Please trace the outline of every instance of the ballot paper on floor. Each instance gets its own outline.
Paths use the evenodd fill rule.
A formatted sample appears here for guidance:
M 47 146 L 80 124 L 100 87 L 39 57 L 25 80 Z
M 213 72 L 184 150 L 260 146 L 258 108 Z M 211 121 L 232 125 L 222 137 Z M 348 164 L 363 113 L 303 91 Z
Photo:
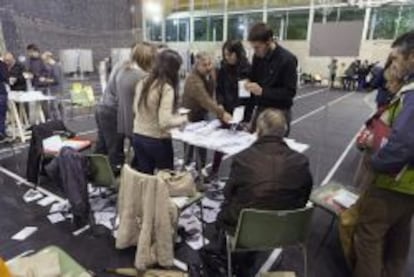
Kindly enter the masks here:
M 23 196 L 23 200 L 28 203 L 31 202 L 38 200 L 44 197 L 44 195 L 38 191 L 33 189 L 29 189 Z
M 70 205 L 68 201 L 67 200 L 62 202 L 56 203 L 54 203 L 51 207 L 49 211 L 49 213 L 63 212 L 68 212 L 70 208 Z
M 187 245 L 188 245 L 194 250 L 199 250 L 205 245 L 209 244 L 209 240 L 201 235 L 199 235 L 192 238 L 186 240 Z M 204 245 L 203 243 L 203 239 L 204 237 Z
M 115 218 L 116 214 L 112 212 L 95 212 L 94 214 L 95 222 L 96 224 L 105 226 L 107 228 L 110 230 L 113 230 L 113 223 L 115 220 Z
M 22 230 L 15 234 L 12 238 L 14 240 L 22 241 L 24 240 L 36 232 L 38 229 L 37 227 L 29 226 L 22 229 Z
M 247 80 L 240 80 L 238 83 L 238 90 L 239 98 L 249 98 L 251 96 L 250 92 L 246 90 L 245 86 L 247 82 Z
M 47 217 L 52 224 L 53 224 L 64 221 L 67 219 L 60 213 L 54 213 L 47 216 Z
M 53 203 L 54 202 L 58 201 L 55 196 L 49 195 L 51 196 L 48 196 L 38 201 L 37 204 L 43 207 L 45 207 Z
M 355 194 L 349 191 L 342 189 L 340 189 L 333 198 L 333 201 L 341 206 L 345 208 L 349 208 L 357 201 L 359 197 Z

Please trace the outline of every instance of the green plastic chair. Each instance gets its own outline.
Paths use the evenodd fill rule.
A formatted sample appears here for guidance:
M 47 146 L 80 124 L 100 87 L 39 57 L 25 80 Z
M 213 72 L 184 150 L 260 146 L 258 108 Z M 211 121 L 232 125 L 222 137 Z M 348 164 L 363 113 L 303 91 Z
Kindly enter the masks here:
M 266 251 L 293 245 L 299 245 L 302 250 L 304 258 L 304 276 L 307 277 L 307 261 L 306 240 L 310 227 L 313 211 L 313 206 L 309 205 L 304 208 L 290 211 L 268 211 L 252 209 L 245 209 L 241 211 L 236 232 L 234 237 L 227 236 L 228 273 L 229 277 L 233 277 L 231 256 L 232 252 L 262 251 Z
M 116 189 L 118 186 L 117 181 L 113 173 L 113 171 L 107 156 L 100 154 L 89 154 L 87 156 L 90 162 L 91 169 L 92 173 L 90 180 L 93 185 L 99 187 L 104 187 L 112 189 Z

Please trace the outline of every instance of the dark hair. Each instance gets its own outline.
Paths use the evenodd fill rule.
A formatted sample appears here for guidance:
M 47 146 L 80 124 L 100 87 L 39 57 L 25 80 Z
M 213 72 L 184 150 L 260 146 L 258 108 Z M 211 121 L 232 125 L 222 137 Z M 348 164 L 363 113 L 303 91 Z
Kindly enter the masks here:
M 30 51 L 35 51 L 40 52 L 39 47 L 35 44 L 29 44 L 28 46 L 27 44 L 26 50 L 28 51 L 32 50 Z
M 225 60 L 225 56 L 224 54 L 225 50 L 229 51 L 231 53 L 235 53 L 238 61 L 237 62 L 239 63 L 247 61 L 247 55 L 242 43 L 238 40 L 229 40 L 225 42 L 222 48 L 222 54 L 223 60 Z
M 392 48 L 394 48 L 398 47 L 404 56 L 408 56 L 410 53 L 414 51 L 414 30 L 411 31 L 406 33 L 405 33 L 398 37 L 392 44 Z
M 273 39 L 273 32 L 272 30 L 267 24 L 263 23 L 256 23 L 250 30 L 248 37 L 248 41 L 253 42 L 267 42 Z
M 174 91 L 174 108 L 176 108 L 178 100 L 179 68 L 180 69 L 182 63 L 182 59 L 180 55 L 174 50 L 167 49 L 158 54 L 155 60 L 155 63 L 148 77 L 144 82 L 139 101 L 138 106 L 141 106 L 143 103 L 147 108 L 148 100 L 148 96 L 150 92 L 151 87 L 155 84 L 157 89 L 162 90 L 165 85 L 167 84 L 173 87 Z

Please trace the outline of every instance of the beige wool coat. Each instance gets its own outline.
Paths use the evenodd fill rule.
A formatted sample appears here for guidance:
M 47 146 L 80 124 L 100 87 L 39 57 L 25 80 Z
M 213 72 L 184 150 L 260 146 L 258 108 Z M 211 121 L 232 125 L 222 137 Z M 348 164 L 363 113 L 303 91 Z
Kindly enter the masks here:
M 140 173 L 134 170 L 128 165 L 124 165 L 121 176 L 121 183 L 118 198 L 118 212 L 120 220 L 116 241 L 116 248 L 121 249 L 133 246 L 137 246 L 135 261 L 135 268 L 142 270 L 156 264 L 167 267 L 173 265 L 174 253 L 174 241 L 175 229 L 178 217 L 178 208 L 169 200 L 169 191 L 167 186 L 161 179 L 156 176 L 148 175 Z

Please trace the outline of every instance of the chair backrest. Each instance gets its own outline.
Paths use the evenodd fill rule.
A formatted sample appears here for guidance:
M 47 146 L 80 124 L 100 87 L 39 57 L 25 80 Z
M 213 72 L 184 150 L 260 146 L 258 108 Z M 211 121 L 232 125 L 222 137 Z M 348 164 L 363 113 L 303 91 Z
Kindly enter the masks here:
M 250 250 L 264 251 L 286 246 L 298 244 L 304 244 L 309 230 L 314 207 L 310 205 L 300 209 L 288 211 L 269 211 L 250 209 L 244 209 L 240 214 L 239 220 L 233 245 L 233 250 L 237 251 Z
M 87 156 L 90 162 L 91 170 L 91 181 L 93 185 L 101 187 L 106 187 L 115 188 L 116 184 L 116 180 L 107 156 L 99 154 L 90 154 Z
M 95 103 L 95 98 L 94 91 L 92 87 L 93 86 L 85 86 L 84 89 L 84 93 L 86 94 L 86 98 L 88 99 L 90 105 L 94 105 Z
M 74 84 L 73 82 L 70 90 L 75 92 L 79 92 L 82 91 L 83 87 L 82 83 L 76 82 Z

